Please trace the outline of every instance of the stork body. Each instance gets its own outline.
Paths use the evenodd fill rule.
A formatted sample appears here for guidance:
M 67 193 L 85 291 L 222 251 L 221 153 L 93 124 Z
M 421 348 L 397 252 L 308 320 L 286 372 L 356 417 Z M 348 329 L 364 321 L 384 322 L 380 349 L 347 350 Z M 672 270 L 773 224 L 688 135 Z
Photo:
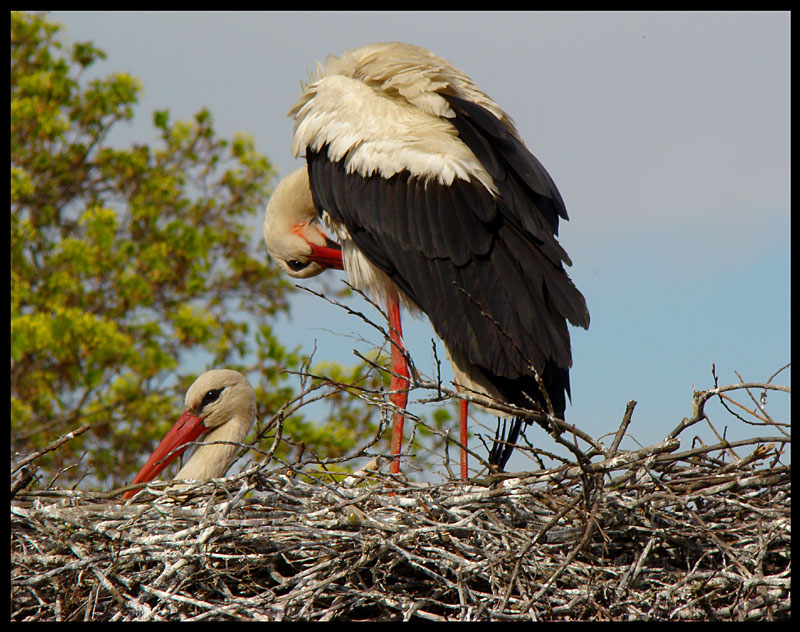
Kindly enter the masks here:
M 223 476 L 229 467 L 238 447 L 231 443 L 242 443 L 254 422 L 256 415 L 256 403 L 255 392 L 245 377 L 236 371 L 223 369 L 209 371 L 199 376 L 186 393 L 184 412 L 153 453 L 134 480 L 133 484 L 147 482 L 154 479 L 179 455 L 186 449 L 181 447 L 200 438 L 207 445 L 199 445 L 189 460 L 176 475 L 175 479 L 204 480 Z M 139 490 L 130 490 L 123 495 L 127 500 Z
M 572 362 L 567 322 L 587 329 L 590 317 L 584 299 L 563 268 L 572 262 L 556 239 L 559 219 L 568 219 L 564 203 L 549 174 L 523 143 L 510 117 L 463 73 L 425 49 L 399 42 L 360 47 L 328 59 L 288 113 L 295 119 L 292 153 L 306 158 L 306 168 L 292 174 L 275 190 L 309 188 L 313 221 L 324 215 L 342 248 L 342 261 L 352 284 L 384 299 L 389 306 L 400 304 L 414 312 L 425 312 L 447 349 L 459 386 L 527 409 L 537 405 L 563 419 Z M 275 256 L 294 276 L 319 260 L 307 242 L 288 259 Z M 270 231 L 270 216 L 297 212 L 270 201 L 265 220 L 265 239 L 272 254 L 279 234 Z M 502 468 L 512 452 L 510 445 L 492 452 L 492 461 Z M 515 440 L 523 421 L 516 418 L 508 438 Z

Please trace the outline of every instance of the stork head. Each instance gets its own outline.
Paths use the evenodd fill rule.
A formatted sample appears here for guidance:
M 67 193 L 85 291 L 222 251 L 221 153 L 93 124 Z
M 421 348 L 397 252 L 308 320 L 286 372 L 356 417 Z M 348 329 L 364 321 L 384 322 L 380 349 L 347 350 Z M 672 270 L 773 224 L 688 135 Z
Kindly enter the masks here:
M 178 456 L 188 447 L 179 448 L 196 440 L 202 435 L 234 419 L 247 419 L 251 426 L 256 417 L 256 398 L 254 390 L 246 378 L 237 371 L 223 369 L 209 371 L 199 376 L 188 390 L 185 397 L 185 410 L 173 427 L 163 439 L 131 484 L 146 482 L 154 479 Z M 138 490 L 130 490 L 122 496 L 126 499 L 136 494 Z
M 291 277 L 306 278 L 314 276 L 329 268 L 343 269 L 340 246 L 328 238 L 322 229 L 319 215 L 313 203 L 306 167 L 302 167 L 282 179 L 272 194 L 266 208 L 263 230 L 266 246 L 271 256 Z

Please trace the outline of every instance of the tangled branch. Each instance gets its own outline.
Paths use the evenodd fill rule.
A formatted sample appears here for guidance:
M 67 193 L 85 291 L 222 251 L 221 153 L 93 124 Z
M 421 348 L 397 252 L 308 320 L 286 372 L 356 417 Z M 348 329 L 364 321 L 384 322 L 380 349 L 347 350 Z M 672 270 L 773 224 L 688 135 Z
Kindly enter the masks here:
M 149 496 L 122 505 L 117 491 L 102 494 L 70 490 L 18 488 L 11 504 L 11 620 L 548 620 L 763 620 L 791 618 L 791 466 L 781 460 L 791 434 L 763 410 L 735 407 L 749 428 L 769 427 L 775 433 L 680 450 L 682 433 L 707 417 L 706 404 L 723 395 L 739 403 L 736 394 L 789 393 L 787 386 L 743 381 L 694 393 L 692 413 L 660 442 L 634 450 L 620 450 L 621 439 L 635 425 L 631 401 L 609 446 L 592 438 L 585 462 L 564 460 L 558 467 L 484 476 L 467 482 L 417 483 L 381 471 L 388 459 L 373 453 L 376 438 L 336 463 L 373 459 L 350 476 L 325 474 L 326 460 L 281 463 L 272 448 L 237 475 L 180 489 L 165 482 L 149 484 Z M 417 382 L 413 387 L 443 394 L 446 389 Z M 301 400 L 295 400 L 270 424 L 280 430 L 279 418 Z M 15 475 L 34 466 L 32 458 Z M 373 405 L 387 405 L 374 393 Z

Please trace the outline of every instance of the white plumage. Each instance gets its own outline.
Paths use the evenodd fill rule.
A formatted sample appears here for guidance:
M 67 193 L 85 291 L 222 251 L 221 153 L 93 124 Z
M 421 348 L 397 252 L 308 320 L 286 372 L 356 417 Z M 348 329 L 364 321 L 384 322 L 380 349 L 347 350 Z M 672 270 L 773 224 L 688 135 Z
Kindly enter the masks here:
M 359 80 L 334 75 L 322 78 L 307 88 L 293 110 L 296 120 L 292 151 L 296 158 L 310 148 L 317 152 L 327 144 L 329 158 L 333 161 L 345 160 L 345 171 L 367 177 L 377 173 L 387 179 L 404 170 L 424 179 L 433 178 L 443 185 L 450 185 L 456 177 L 466 180 L 476 176 L 489 190 L 495 190 L 491 178 L 475 156 L 458 138 L 455 128 L 446 120 L 420 110 L 410 103 L 398 100 L 377 92 Z

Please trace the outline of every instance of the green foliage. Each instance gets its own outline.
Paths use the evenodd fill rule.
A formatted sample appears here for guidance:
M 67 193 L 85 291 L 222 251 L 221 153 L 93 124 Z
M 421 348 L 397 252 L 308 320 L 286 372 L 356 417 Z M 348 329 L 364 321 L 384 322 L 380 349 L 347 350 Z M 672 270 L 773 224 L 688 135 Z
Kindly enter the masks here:
M 182 394 L 199 371 L 188 372 L 187 365 L 244 369 L 258 390 L 260 419 L 270 416 L 295 395 L 285 370 L 299 369 L 305 359 L 283 347 L 271 332 L 270 321 L 286 309 L 291 286 L 267 260 L 257 224 L 267 200 L 273 169 L 246 134 L 227 140 L 216 136 L 210 112 L 201 109 L 191 121 L 171 121 L 168 109 L 152 114 L 159 142 L 118 148 L 106 141 L 115 124 L 132 118 L 143 86 L 125 72 L 85 81 L 82 73 L 106 56 L 89 41 L 67 46 L 58 38 L 60 27 L 41 15 L 11 12 L 11 452 L 29 452 L 86 422 L 93 429 L 37 462 L 52 474 L 88 455 L 79 466 L 60 473 L 60 485 L 76 482 L 87 473 L 115 485 L 127 482 L 180 411 Z M 357 438 L 356 427 L 370 416 L 355 400 L 348 402 L 346 418 L 317 426 L 298 416 L 290 421 L 292 436 L 325 457 L 351 448 Z
M 27 454 L 88 422 L 92 430 L 38 459 L 45 484 L 74 485 L 91 473 L 86 485 L 118 486 L 129 481 L 181 411 L 184 392 L 203 369 L 229 367 L 245 372 L 257 391 L 259 422 L 253 432 L 265 452 L 272 443 L 272 433 L 260 430 L 278 411 L 289 408 L 276 458 L 289 462 L 342 457 L 371 441 L 379 431 L 381 408 L 365 402 L 378 400 L 389 385 L 389 375 L 365 364 L 318 363 L 300 378 L 310 361 L 295 350 L 287 349 L 273 333 L 274 317 L 288 310 L 288 297 L 295 289 L 268 260 L 261 238 L 260 221 L 274 173 L 268 159 L 257 152 L 251 137 L 240 133 L 228 140 L 217 137 L 210 112 L 201 109 L 190 121 L 172 121 L 168 108 L 151 114 L 158 142 L 120 148 L 107 141 L 116 124 L 132 119 L 143 85 L 135 78 L 120 72 L 89 81 L 83 73 L 106 56 L 89 41 L 66 46 L 59 37 L 61 27 L 39 14 L 11 12 L 11 163 L 10 167 L 11 327 L 11 451 Z M 419 427 L 414 464 L 422 466 L 430 457 L 420 442 L 437 451 L 442 448 L 441 436 Z M 451 423 L 448 411 L 435 411 L 431 425 L 440 429 Z M 350 463 L 320 465 L 325 474 L 350 468 Z M 372 450 L 388 453 L 389 431 Z M 378 366 L 387 363 L 374 352 Z

